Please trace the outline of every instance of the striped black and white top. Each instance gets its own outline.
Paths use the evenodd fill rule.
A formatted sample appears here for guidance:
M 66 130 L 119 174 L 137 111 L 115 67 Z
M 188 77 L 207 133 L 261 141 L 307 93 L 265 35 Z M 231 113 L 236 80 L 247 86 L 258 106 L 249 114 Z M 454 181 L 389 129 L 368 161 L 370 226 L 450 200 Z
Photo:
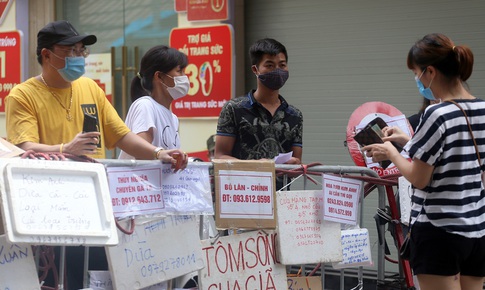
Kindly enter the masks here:
M 479 166 L 475 148 L 464 116 L 460 109 L 452 103 L 445 102 L 427 107 L 415 134 L 405 147 L 411 158 L 415 158 L 434 166 L 432 179 L 424 190 L 414 189 L 413 202 L 411 215 L 413 224 L 427 225 L 431 224 L 449 232 L 472 238 L 485 236 L 485 194 L 484 187 L 481 181 L 481 171 L 485 169 L 484 165 Z M 485 101 L 478 99 L 472 100 L 455 100 L 467 113 L 480 152 L 480 156 L 483 165 L 485 159 Z

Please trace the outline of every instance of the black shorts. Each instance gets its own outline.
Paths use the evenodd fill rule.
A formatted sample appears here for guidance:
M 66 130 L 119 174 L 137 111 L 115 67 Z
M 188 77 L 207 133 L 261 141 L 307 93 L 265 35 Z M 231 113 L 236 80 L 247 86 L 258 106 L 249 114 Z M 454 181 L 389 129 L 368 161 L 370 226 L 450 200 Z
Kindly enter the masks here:
M 432 226 L 424 226 L 416 225 L 412 227 L 411 240 L 411 252 L 410 263 L 415 275 L 422 274 L 449 276 L 455 275 L 459 273 L 466 276 L 485 277 L 485 237 L 479 238 L 467 238 L 459 235 L 446 232 L 442 229 Z

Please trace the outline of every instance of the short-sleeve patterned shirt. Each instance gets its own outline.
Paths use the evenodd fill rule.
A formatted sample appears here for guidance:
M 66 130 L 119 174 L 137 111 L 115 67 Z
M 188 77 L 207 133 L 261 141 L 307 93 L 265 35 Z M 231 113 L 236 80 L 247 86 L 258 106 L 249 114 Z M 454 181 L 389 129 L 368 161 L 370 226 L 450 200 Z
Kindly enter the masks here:
M 236 138 L 232 152 L 232 156 L 244 160 L 255 160 L 264 158 L 271 159 L 281 153 L 286 153 L 291 151 L 293 146 L 297 146 L 302 147 L 303 121 L 302 113 L 295 106 L 289 105 L 283 97 L 279 96 L 281 103 L 273 116 L 268 110 L 254 99 L 254 90 L 245 95 L 228 101 L 221 110 L 217 128 L 217 135 L 228 136 Z

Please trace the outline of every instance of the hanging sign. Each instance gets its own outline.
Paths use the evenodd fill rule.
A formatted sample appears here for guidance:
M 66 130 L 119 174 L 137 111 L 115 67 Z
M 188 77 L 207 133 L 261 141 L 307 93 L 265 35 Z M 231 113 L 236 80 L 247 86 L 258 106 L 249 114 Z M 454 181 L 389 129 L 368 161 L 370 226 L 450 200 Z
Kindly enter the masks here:
M 226 102 L 232 98 L 234 94 L 233 37 L 233 30 L 231 25 L 219 25 L 215 26 L 180 28 L 176 28 L 171 31 L 170 38 L 170 46 L 179 50 L 188 56 L 189 63 L 185 70 L 190 82 L 190 88 L 187 96 L 178 100 L 172 102 L 172 111 L 179 117 L 218 117 L 222 107 Z
M 9 32 L 1 32 L 0 35 L 0 112 L 5 112 L 5 98 L 13 87 L 21 82 L 22 78 L 21 42 L 22 35 L 20 31 L 13 31 Z M 0 1 L 0 8 L 4 5 L 4 1 Z

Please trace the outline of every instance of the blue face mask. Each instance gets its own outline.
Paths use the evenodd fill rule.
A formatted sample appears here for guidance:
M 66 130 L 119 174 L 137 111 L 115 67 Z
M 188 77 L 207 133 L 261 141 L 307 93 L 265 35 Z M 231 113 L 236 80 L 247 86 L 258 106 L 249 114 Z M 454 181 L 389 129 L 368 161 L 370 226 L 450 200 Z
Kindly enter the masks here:
M 424 70 L 419 77 L 417 76 L 415 76 L 415 80 L 419 91 L 422 96 L 427 99 L 433 101 L 437 100 L 436 99 L 433 94 L 430 88 L 431 84 L 433 80 L 432 79 L 428 88 L 425 88 L 423 84 L 420 80 L 421 77 L 426 70 Z
M 71 82 L 76 80 L 82 76 L 85 72 L 85 58 L 81 56 L 79 57 L 65 57 L 65 67 L 60 69 L 56 68 L 58 72 L 65 81 Z M 53 53 L 56 57 L 60 58 L 62 57 L 60 57 Z

